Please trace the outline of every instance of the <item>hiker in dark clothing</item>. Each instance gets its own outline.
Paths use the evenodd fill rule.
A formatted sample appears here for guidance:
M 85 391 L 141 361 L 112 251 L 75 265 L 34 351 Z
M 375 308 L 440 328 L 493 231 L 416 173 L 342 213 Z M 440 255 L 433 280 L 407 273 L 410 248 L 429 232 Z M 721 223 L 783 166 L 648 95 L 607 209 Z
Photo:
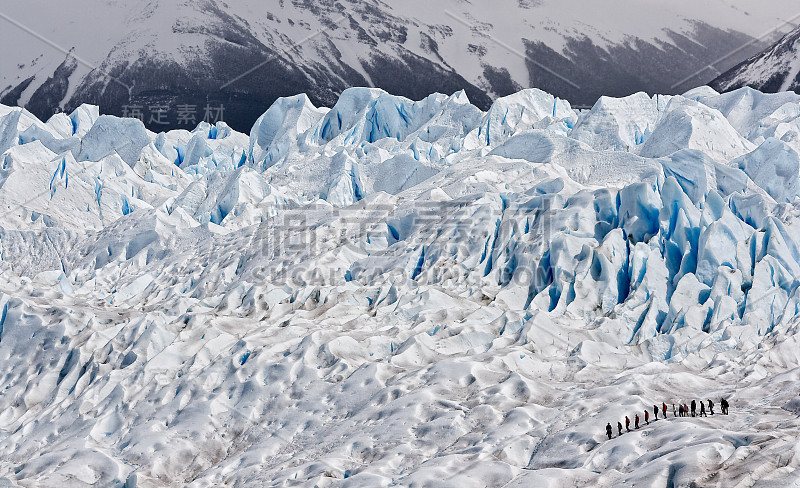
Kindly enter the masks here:
M 626 428 L 626 429 L 629 433 L 631 431 L 630 426 L 630 420 L 628 416 L 625 417 L 626 424 L 625 422 Z
M 667 407 L 666 403 L 662 403 L 663 417 L 665 420 L 667 417 Z M 673 411 L 674 409 L 674 404 L 673 406 Z
M 653 406 L 654 417 L 654 421 L 656 421 L 658 420 L 659 410 L 658 406 L 656 405 Z
M 684 409 L 683 405 L 679 405 L 679 415 L 680 417 L 684 417 Z
M 622 423 L 620 422 L 619 421 L 617 426 L 618 428 L 618 435 L 621 436 L 622 434 Z
M 693 400 L 691 402 L 691 416 L 694 417 L 696 416 L 696 406 L 697 408 L 696 402 L 697 401 Z
M 699 416 L 703 417 L 703 416 L 707 417 L 707 416 L 704 403 L 701 400 L 700 405 L 700 412 Z
M 608 423 L 606 427 L 606 432 L 609 440 L 613 438 L 612 437 L 613 432 L 612 427 L 610 423 Z
M 649 410 L 645 410 L 644 413 L 644 418 L 647 425 L 649 425 Z
M 636 416 L 635 414 L 635 429 L 639 429 L 639 423 L 640 421 L 638 413 Z
M 728 415 L 728 409 L 729 405 L 727 401 L 723 398 L 721 398 L 720 403 L 720 407 L 723 414 Z
M 708 401 L 708 405 L 710 413 L 713 417 L 714 413 L 714 409 L 713 411 L 714 405 L 714 404 L 712 400 L 710 398 Z

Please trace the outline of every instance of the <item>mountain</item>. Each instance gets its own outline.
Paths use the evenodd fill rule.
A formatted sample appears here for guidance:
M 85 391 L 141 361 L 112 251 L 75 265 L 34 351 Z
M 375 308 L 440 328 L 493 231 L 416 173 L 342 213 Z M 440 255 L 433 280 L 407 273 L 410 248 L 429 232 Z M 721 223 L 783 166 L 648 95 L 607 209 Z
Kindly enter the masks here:
M 639 91 L 667 93 L 683 90 L 707 79 L 709 62 L 722 59 L 721 70 L 767 46 L 754 38 L 773 28 L 793 2 L 778 0 L 754 9 L 747 0 L 696 2 L 642 2 L 631 0 L 603 2 L 540 0 L 504 0 L 500 2 L 350 0 L 346 2 L 295 0 L 237 0 L 223 4 L 209 0 L 188 1 L 140 0 L 135 1 L 81 0 L 80 5 L 35 0 L 7 5 L 1 17 L 0 42 L 8 48 L 0 61 L 0 103 L 24 106 L 44 121 L 55 111 L 70 112 L 84 102 L 100 105 L 104 113 L 142 117 L 149 129 L 190 128 L 199 120 L 224 121 L 244 132 L 275 99 L 304 91 L 316 105 L 331 106 L 347 86 L 373 86 L 416 99 L 435 91 L 450 93 L 463 89 L 475 105 L 486 111 L 494 98 L 537 86 L 577 105 L 591 106 L 600 95 L 623 96 Z
M 800 94 L 765 94 L 746 87 L 724 95 L 704 86 L 678 96 L 601 97 L 590 110 L 576 111 L 567 101 L 533 88 L 498 99 L 484 112 L 462 91 L 410 100 L 375 88 L 347 88 L 330 108 L 317 107 L 306 94 L 278 99 L 244 135 L 222 122 L 155 134 L 138 120 L 118 118 L 86 105 L 43 122 L 22 108 L 0 106 L 0 482 L 4 486 L 190 486 L 613 486 L 790 485 L 798 474 L 800 424 Z M 660 419 L 608 439 L 604 427 L 660 406 L 712 400 L 717 403 L 716 416 Z M 720 415 L 720 398 L 730 400 L 730 415 Z
M 709 84 L 718 91 L 728 91 L 747 86 L 766 92 L 794 91 L 800 94 L 800 26 L 786 35 L 773 46 L 759 54 L 748 59 L 721 75 Z

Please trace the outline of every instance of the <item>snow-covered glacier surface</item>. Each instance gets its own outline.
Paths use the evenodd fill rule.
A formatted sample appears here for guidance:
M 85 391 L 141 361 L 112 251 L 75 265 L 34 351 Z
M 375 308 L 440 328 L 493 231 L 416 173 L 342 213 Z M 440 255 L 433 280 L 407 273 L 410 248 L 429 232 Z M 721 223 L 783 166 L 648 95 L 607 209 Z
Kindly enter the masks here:
M 591 110 L 576 112 L 565 102 L 533 88 L 496 101 L 488 112 L 480 111 L 461 92 L 413 101 L 372 89 L 347 89 L 332 109 L 314 107 L 304 95 L 279 100 L 258 120 L 248 137 L 220 123 L 154 135 L 136 121 L 100 115 L 98 107 L 86 106 L 43 122 L 18 107 L 0 109 L 0 486 L 125 487 L 299 486 L 753 486 L 785 486 L 800 480 L 800 343 L 800 96 L 743 90 L 721 95 L 706 87 L 678 96 L 601 98 Z M 603 427 L 661 404 L 723 398 L 731 402 L 731 415 L 663 420 L 606 441 Z

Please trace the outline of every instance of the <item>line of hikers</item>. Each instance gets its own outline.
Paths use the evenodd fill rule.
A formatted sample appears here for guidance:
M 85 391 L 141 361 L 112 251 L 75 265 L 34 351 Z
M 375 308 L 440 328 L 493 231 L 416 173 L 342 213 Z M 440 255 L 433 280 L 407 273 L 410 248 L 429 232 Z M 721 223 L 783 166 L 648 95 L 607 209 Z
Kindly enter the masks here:
M 698 401 L 692 400 L 690 405 L 682 404 L 676 409 L 675 404 L 672 404 L 673 417 L 683 417 L 708 416 L 705 405 L 701 400 L 699 403 L 700 407 L 699 414 L 697 410 Z M 721 398 L 720 402 L 721 414 L 728 415 L 729 405 L 725 398 Z M 662 403 L 661 413 L 664 419 L 668 418 L 668 408 L 666 403 Z M 707 402 L 709 414 L 714 415 L 714 403 L 710 398 Z M 610 422 L 606 427 L 606 434 L 610 440 L 613 435 L 613 429 Z M 625 428 L 627 432 L 631 432 L 631 420 L 627 415 L 625 418 Z M 659 407 L 653 404 L 653 409 L 654 421 L 658 420 L 659 412 Z M 640 425 L 640 416 L 636 413 L 634 423 L 634 429 L 638 429 Z M 644 421 L 649 426 L 650 414 L 649 410 L 644 410 Z M 623 434 L 623 426 L 622 422 L 618 422 L 617 427 L 619 437 Z

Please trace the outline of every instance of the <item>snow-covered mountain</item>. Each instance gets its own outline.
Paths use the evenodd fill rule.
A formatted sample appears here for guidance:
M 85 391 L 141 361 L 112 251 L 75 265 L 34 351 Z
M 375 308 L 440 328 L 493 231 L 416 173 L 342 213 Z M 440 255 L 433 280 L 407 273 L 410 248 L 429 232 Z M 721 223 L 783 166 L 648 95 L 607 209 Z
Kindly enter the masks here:
M 800 94 L 763 94 L 748 88 L 721 95 L 706 86 L 679 96 L 602 97 L 591 110 L 575 111 L 569 103 L 533 88 L 499 99 L 483 112 L 461 92 L 412 100 L 365 87 L 346 90 L 331 109 L 317 107 L 304 95 L 280 99 L 259 118 L 248 137 L 221 123 L 155 134 L 137 120 L 101 116 L 97 107 L 85 106 L 43 122 L 20 108 L 0 108 L 0 486 L 99 486 L 705 486 L 787 486 L 797 479 L 800 399 Z M 733 404 L 729 416 L 663 419 L 606 441 L 605 426 L 659 405 L 725 397 Z
M 746 60 L 715 79 L 710 85 L 720 91 L 728 91 L 747 86 L 766 92 L 794 91 L 800 93 L 800 26 L 789 33 L 773 46 L 761 53 Z
M 190 128 L 187 112 L 179 110 L 178 105 L 197 107 L 191 114 L 203 121 L 205 106 L 226 108 L 225 121 L 243 132 L 276 98 L 304 91 L 316 105 L 331 106 L 346 87 L 372 85 L 416 99 L 435 91 L 450 93 L 464 88 L 473 104 L 485 110 L 493 99 L 534 85 L 575 104 L 593 105 L 599 95 L 622 96 L 641 90 L 664 93 L 685 89 L 710 78 L 709 63 L 723 58 L 721 71 L 767 46 L 752 39 L 775 27 L 795 4 L 790 0 L 775 0 L 756 7 L 748 0 L 695 2 L 690 0 L 660 1 L 511 0 L 472 2 L 461 0 L 380 2 L 376 0 L 354 0 L 345 2 L 286 0 L 185 1 L 141 0 L 134 1 L 86 0 L 69 3 L 33 0 L 6 4 L 1 13 L 0 43 L 8 47 L 0 60 L 0 103 L 24 106 L 44 120 L 59 108 L 69 112 L 84 102 L 99 104 L 107 114 L 130 115 L 140 109 L 149 129 L 162 130 L 161 118 L 172 127 Z M 168 106 L 167 111 L 149 109 Z

